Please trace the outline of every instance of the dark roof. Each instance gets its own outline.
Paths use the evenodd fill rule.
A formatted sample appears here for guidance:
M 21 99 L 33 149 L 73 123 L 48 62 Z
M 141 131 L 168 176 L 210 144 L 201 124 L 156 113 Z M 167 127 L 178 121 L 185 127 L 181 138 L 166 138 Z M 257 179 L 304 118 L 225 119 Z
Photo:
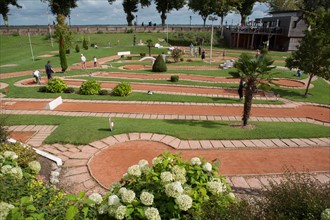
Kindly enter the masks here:
M 278 10 L 276 11 L 271 11 L 267 13 L 272 14 L 279 14 L 284 13 L 299 12 L 303 12 L 300 10 Z

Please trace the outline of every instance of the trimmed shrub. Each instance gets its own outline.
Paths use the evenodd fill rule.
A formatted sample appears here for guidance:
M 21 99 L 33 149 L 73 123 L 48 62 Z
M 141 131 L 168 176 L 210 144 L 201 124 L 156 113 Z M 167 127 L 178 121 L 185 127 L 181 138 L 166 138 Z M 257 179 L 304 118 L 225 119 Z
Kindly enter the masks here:
M 76 90 L 72 87 L 69 87 L 65 89 L 64 92 L 65 93 L 74 93 L 75 91 Z
M 94 80 L 89 80 L 87 81 L 82 83 L 82 85 L 80 87 L 80 94 L 85 95 L 95 95 L 99 94 L 100 90 L 101 90 L 101 86 L 100 83 Z
M 268 48 L 262 48 L 260 51 L 261 54 L 263 55 L 267 55 L 269 51 L 268 52 Z
M 126 82 L 123 82 L 119 84 L 114 88 L 113 87 L 112 93 L 113 95 L 118 96 L 127 96 L 131 94 L 132 93 L 132 89 L 130 84 Z
M 108 90 L 102 89 L 104 90 L 100 90 L 99 93 L 99 95 L 108 95 L 109 94 Z
M 127 59 L 128 60 L 132 60 L 132 56 L 127 56 L 126 60 Z
M 187 59 L 187 62 L 193 62 L 193 60 L 191 59 Z
M 180 58 L 180 61 L 183 62 L 184 60 L 184 58 Z
M 59 78 L 53 78 L 49 80 L 46 87 L 47 91 L 47 92 L 52 93 L 63 93 L 66 88 L 67 88 L 67 84 L 62 80 Z
M 77 44 L 75 48 L 76 53 L 79 53 L 80 52 L 80 48 L 78 44 Z
M 47 87 L 45 86 L 41 86 L 40 88 L 39 86 L 38 92 L 44 92 L 42 93 L 47 92 Z
M 142 58 L 146 56 L 146 53 L 140 53 L 140 57 Z
M 86 50 L 88 50 L 88 43 L 84 37 L 83 42 L 83 48 Z
M 170 79 L 171 82 L 178 82 L 179 80 L 179 76 L 177 75 L 172 75 Z
M 152 72 L 165 72 L 167 71 L 167 67 L 166 64 L 163 59 L 161 55 L 159 55 L 156 59 L 152 67 Z

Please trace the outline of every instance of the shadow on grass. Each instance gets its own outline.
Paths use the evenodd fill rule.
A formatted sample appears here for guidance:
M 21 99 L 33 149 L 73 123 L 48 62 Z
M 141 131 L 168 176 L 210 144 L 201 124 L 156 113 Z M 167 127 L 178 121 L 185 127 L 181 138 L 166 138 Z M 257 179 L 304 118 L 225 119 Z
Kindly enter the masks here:
M 181 125 L 195 127 L 195 126 L 209 128 L 215 128 L 224 126 L 228 126 L 228 124 L 226 123 L 221 122 L 217 121 L 207 121 L 199 120 L 201 121 L 191 120 L 165 120 L 163 121 L 169 124 L 177 125 Z
M 280 88 L 273 88 L 272 90 L 275 94 L 279 94 L 281 97 L 288 98 L 298 99 L 302 99 L 306 98 L 303 94 L 303 93 L 304 92 L 300 91 L 284 90 Z

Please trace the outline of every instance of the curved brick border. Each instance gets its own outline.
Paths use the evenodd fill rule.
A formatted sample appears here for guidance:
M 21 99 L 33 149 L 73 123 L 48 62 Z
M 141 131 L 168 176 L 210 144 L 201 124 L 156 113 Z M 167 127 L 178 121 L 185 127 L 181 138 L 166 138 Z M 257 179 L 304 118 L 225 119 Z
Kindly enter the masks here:
M 184 141 L 172 136 L 150 133 L 129 133 L 111 136 L 98 141 L 93 142 L 87 145 L 83 145 L 77 146 L 69 144 L 64 144 L 42 145 L 39 149 L 55 155 L 63 160 L 64 164 L 61 179 L 61 185 L 65 188 L 67 192 L 74 193 L 84 191 L 88 193 L 98 192 L 104 194 L 106 191 L 95 179 L 90 172 L 88 166 L 91 159 L 100 152 L 118 143 L 136 140 L 144 140 L 161 142 L 175 149 L 198 149 L 202 150 L 228 148 L 271 148 L 294 147 L 306 147 L 329 146 L 330 138 L 296 139 L 272 139 L 250 140 L 233 140 L 229 141 L 211 140 L 202 140 Z M 276 181 L 278 177 L 260 176 L 256 177 L 246 176 L 232 176 L 227 178 L 228 182 L 239 190 L 248 191 L 254 188 L 262 188 L 266 186 L 267 180 L 272 181 Z M 316 174 L 320 182 L 329 182 L 330 175 L 322 173 Z

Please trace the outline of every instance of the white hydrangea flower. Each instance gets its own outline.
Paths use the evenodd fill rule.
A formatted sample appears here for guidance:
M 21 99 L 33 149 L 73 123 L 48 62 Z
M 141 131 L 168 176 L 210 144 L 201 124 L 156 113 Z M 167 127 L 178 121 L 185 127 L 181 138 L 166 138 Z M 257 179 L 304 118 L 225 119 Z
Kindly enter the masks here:
M 100 203 L 104 200 L 102 200 L 102 196 L 98 193 L 94 193 L 90 195 L 89 196 L 88 198 L 93 201 L 97 204 L 102 204 Z
M 4 174 L 8 174 L 12 171 L 11 170 L 13 167 L 9 165 L 4 165 L 3 167 L 2 165 L 1 172 Z
M 142 173 L 141 172 L 140 166 L 138 165 L 134 165 L 128 168 L 128 174 L 132 176 L 140 177 Z
M 172 181 L 173 181 L 173 176 L 171 172 L 165 171 L 166 172 L 162 172 L 160 176 L 161 178 L 161 182 L 164 183 L 168 183 Z
M 156 157 L 152 159 L 152 164 L 155 165 L 162 163 L 162 159 L 158 157 Z
M 202 162 L 201 161 L 199 157 L 193 157 L 191 160 L 192 165 L 201 165 Z
M 120 205 L 117 209 L 115 214 L 115 218 L 120 220 L 125 218 L 126 210 L 127 210 L 126 206 Z
M 210 191 L 212 194 L 216 195 L 220 195 L 223 191 L 223 186 L 221 182 L 216 181 L 212 181 L 207 183 L 207 187 Z
M 112 193 L 114 192 L 112 191 L 116 191 L 115 190 L 120 188 L 121 186 L 122 185 L 118 182 L 114 182 L 114 184 L 113 182 L 109 188 L 109 192 Z
M 176 165 L 172 168 L 172 172 L 174 176 L 177 175 L 184 175 L 184 176 L 186 175 L 186 171 L 185 168 L 178 165 Z
M 184 191 L 180 182 L 176 181 L 177 182 L 170 183 L 165 186 L 165 192 L 167 196 L 171 197 L 176 198 L 182 194 L 183 192 Z
M 228 196 L 229 198 L 234 200 L 236 198 L 234 194 L 234 192 L 233 194 L 232 192 L 228 194 Z
M 41 166 L 39 162 L 37 161 L 32 161 L 28 163 L 29 168 L 31 169 L 34 174 L 38 174 L 40 171 L 41 170 Z
M 131 190 L 128 190 L 124 192 L 121 196 L 122 201 L 125 203 L 130 204 L 135 198 L 135 192 Z
M 328 208 L 324 210 L 321 214 L 321 220 L 329 220 L 330 218 L 330 208 Z
M 16 179 L 22 179 L 23 177 L 23 173 L 21 168 L 19 167 L 15 167 L 11 169 L 9 174 L 13 175 Z
M 209 172 L 212 171 L 212 165 L 211 164 L 207 162 L 207 163 L 204 164 L 203 167 L 204 170 Z
M 120 204 L 120 200 L 118 196 L 116 195 L 111 195 L 110 197 L 109 195 L 108 201 L 108 205 L 111 206 L 115 206 L 119 204 Z
M 177 181 L 178 181 L 182 184 L 186 183 L 187 180 L 186 179 L 185 175 L 182 174 L 178 174 L 174 176 L 174 180 Z
M 106 213 L 109 207 L 106 205 L 101 205 L 98 209 L 98 214 L 102 215 Z
M 160 217 L 158 209 L 153 207 L 149 207 L 145 209 L 145 215 L 147 219 L 148 220 L 161 220 L 161 217 Z
M 185 194 L 178 196 L 175 201 L 176 201 L 176 203 L 179 207 L 181 210 L 186 211 L 190 208 L 192 207 L 192 201 L 193 201 L 191 197 L 187 195 L 183 195 Z
M 140 160 L 138 164 L 141 170 L 141 171 L 145 171 L 149 169 L 149 164 L 147 160 Z
M 150 205 L 152 205 L 154 200 L 154 195 L 148 192 L 145 192 L 145 191 L 141 193 L 140 197 L 141 203 L 147 206 Z
M 0 219 L 6 219 L 8 214 L 9 214 L 10 210 L 14 208 L 15 207 L 11 204 L 3 202 L 0 202 Z
M 15 152 L 11 151 L 5 151 L 3 154 L 5 158 L 14 160 L 18 158 L 18 156 Z
M 127 191 L 127 188 L 123 187 L 121 187 L 118 192 L 119 195 L 123 195 L 122 194 Z

